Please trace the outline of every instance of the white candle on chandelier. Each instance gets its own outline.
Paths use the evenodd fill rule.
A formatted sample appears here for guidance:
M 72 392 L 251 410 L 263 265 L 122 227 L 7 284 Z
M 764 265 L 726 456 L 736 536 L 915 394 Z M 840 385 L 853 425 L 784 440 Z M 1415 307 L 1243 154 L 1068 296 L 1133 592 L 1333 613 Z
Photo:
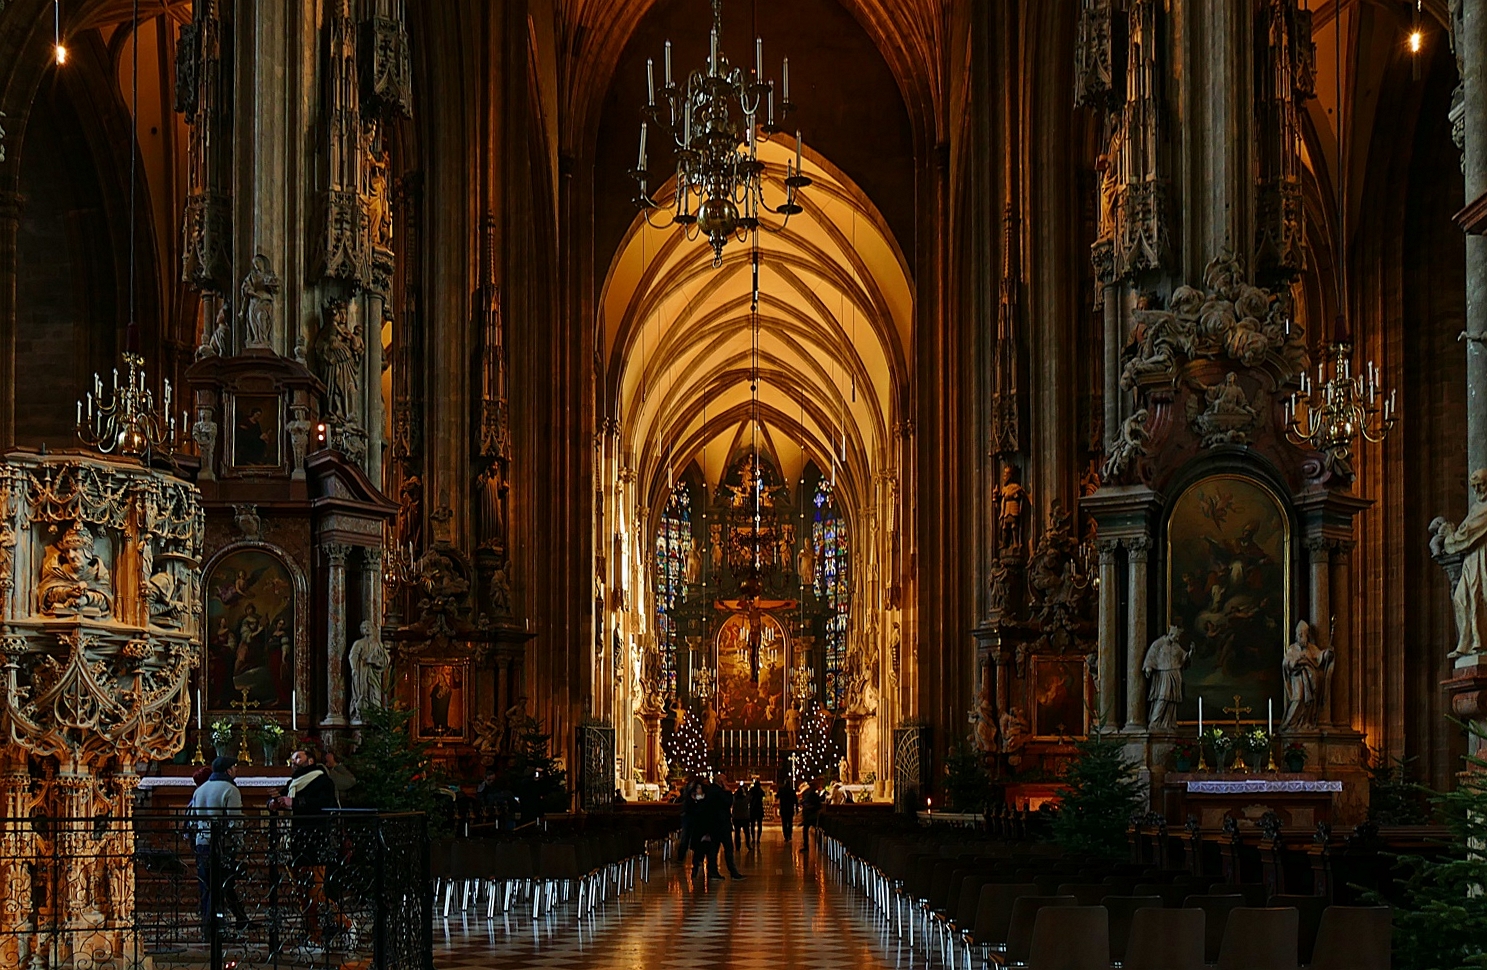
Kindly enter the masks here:
M 782 69 L 782 93 L 784 103 L 788 104 L 790 100 L 789 63 L 788 55 L 783 58 Z
M 767 125 L 772 129 L 774 125 L 774 91 L 772 83 L 768 92 L 767 105 Z
M 647 94 L 647 102 L 648 106 L 654 106 L 655 102 L 654 71 L 653 59 L 647 57 L 646 66 Z
M 80 427 L 83 422 L 83 417 L 82 413 L 83 405 L 82 400 L 77 402 L 77 423 Z
M 640 136 L 637 170 L 641 172 L 646 171 L 646 153 L 647 133 L 648 125 L 643 121 Z
M 710 35 L 709 74 L 716 75 L 718 68 L 718 32 L 716 28 L 713 28 Z
M 664 83 L 667 88 L 671 87 L 672 83 L 672 47 L 671 43 L 668 39 L 664 45 Z
M 756 38 L 756 65 L 755 67 L 756 81 L 762 80 L 763 74 L 763 61 L 762 38 Z
M 796 148 L 795 168 L 797 176 L 801 173 L 802 163 L 802 157 L 803 141 L 800 130 L 797 130 L 796 135 L 797 144 Z

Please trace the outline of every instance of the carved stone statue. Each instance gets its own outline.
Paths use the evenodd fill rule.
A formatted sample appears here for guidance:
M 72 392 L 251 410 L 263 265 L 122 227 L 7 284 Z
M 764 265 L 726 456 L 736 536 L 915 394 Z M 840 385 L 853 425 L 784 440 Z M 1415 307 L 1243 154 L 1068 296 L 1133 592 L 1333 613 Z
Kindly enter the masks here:
M 797 556 L 797 572 L 803 583 L 814 581 L 815 563 L 813 545 L 808 538 L 802 545 Z
M 784 728 L 787 736 L 787 746 L 791 749 L 798 749 L 799 734 L 801 715 L 793 705 L 785 710 L 783 717 Z
M 994 557 L 991 564 L 990 571 L 988 608 L 990 613 L 994 615 L 999 615 L 1005 611 L 1007 607 L 1009 589 L 1008 584 L 1009 571 L 1005 565 L 999 557 Z
M 1250 404 L 1236 374 L 1231 372 L 1219 383 L 1212 385 L 1196 384 L 1195 390 L 1203 392 L 1201 399 L 1196 394 L 1189 398 L 1188 415 L 1193 431 L 1200 436 L 1203 447 L 1208 448 L 1220 444 L 1246 444 L 1258 420 L 1258 413 Z
M 208 481 L 215 480 L 215 461 L 218 426 L 214 419 L 214 410 L 209 406 L 197 407 L 197 418 L 191 428 L 191 435 L 197 444 L 201 461 L 200 478 Z
M 351 716 L 354 721 L 361 721 L 368 708 L 386 706 L 385 678 L 390 660 L 388 652 L 380 640 L 374 623 L 364 620 L 360 626 L 362 636 L 353 643 L 349 656 L 352 675 L 352 691 Z
M 1180 642 L 1181 630 L 1176 624 L 1170 626 L 1166 633 L 1150 644 L 1141 668 L 1149 681 L 1148 694 L 1148 728 L 1153 731 L 1173 731 L 1176 727 L 1177 710 L 1184 697 L 1183 670 L 1190 664 L 1191 652 L 1183 647 Z
M 368 190 L 364 200 L 367 216 L 368 233 L 371 244 L 378 249 L 389 249 L 392 241 L 392 223 L 387 182 L 387 162 L 375 154 L 370 157 L 368 165 Z
M 714 523 L 709 525 L 709 535 L 711 564 L 714 571 L 720 569 L 723 563 L 723 550 L 721 538 L 721 524 Z
M 397 542 L 402 549 L 415 549 L 419 546 L 422 511 L 422 484 L 420 476 L 412 475 L 401 484 L 399 495 L 399 509 L 397 515 Z
M 327 320 L 318 343 L 318 354 L 322 367 L 322 375 L 326 389 L 327 415 L 342 421 L 353 421 L 358 418 L 361 362 L 364 346 L 359 325 L 353 319 L 348 303 L 340 300 L 330 300 L 326 302 Z
M 273 271 L 268 257 L 260 253 L 252 258 L 252 267 L 243 279 L 240 289 L 242 318 L 246 347 L 252 349 L 272 349 L 274 326 L 275 301 L 281 285 L 280 278 Z
M 502 718 L 497 717 L 482 718 L 474 723 L 474 745 L 477 751 L 483 758 L 491 758 L 498 753 L 503 731 Z
M 701 582 L 702 563 L 701 556 L 696 543 L 689 543 L 685 563 L 685 582 L 689 585 L 695 586 Z
M 290 438 L 293 463 L 291 474 L 291 479 L 302 480 L 305 476 L 305 461 L 308 450 L 309 440 L 312 424 L 308 418 L 308 408 L 301 405 L 292 405 L 290 409 L 292 418 L 285 426 Z
M 976 709 L 973 715 L 975 722 L 974 730 L 977 749 L 987 755 L 994 754 L 997 749 L 998 732 L 997 719 L 992 693 L 991 677 L 988 675 L 983 678 L 983 684 L 978 694 Z
M 113 599 L 112 578 L 107 567 L 95 553 L 95 539 L 85 524 L 77 522 L 62 535 L 57 542 L 46 551 L 37 588 L 42 612 L 51 615 L 81 615 L 103 616 L 112 613 Z
M 145 584 L 145 593 L 151 623 L 161 627 L 174 629 L 180 626 L 186 608 L 183 599 L 178 594 L 178 582 L 169 572 L 162 570 L 153 574 Z
M 1447 656 L 1453 658 L 1477 654 L 1487 645 L 1487 469 L 1479 469 L 1471 473 L 1469 482 L 1476 500 L 1468 515 L 1459 525 L 1453 527 L 1444 518 L 1438 517 L 1431 522 L 1432 548 L 1445 554 L 1462 556 L 1460 574 L 1453 589 L 1452 597 L 1458 634 L 1457 646 Z
M 1016 467 L 1009 463 L 1002 466 L 1001 483 L 994 495 L 998 504 L 998 514 L 1000 549 L 1004 555 L 1022 551 L 1025 543 L 1024 521 L 1029 501 L 1026 489 L 1020 484 Z
M 230 330 L 231 308 L 227 300 L 223 299 L 219 306 L 212 331 L 208 334 L 203 333 L 203 341 L 195 354 L 197 361 L 212 356 L 227 356 L 230 351 Z
M 527 697 L 523 694 L 505 711 L 502 717 L 503 723 L 503 731 L 501 743 L 501 754 L 511 754 L 518 743 L 520 734 L 527 728 L 530 717 L 527 712 Z
M 1334 652 L 1330 649 L 1322 649 L 1315 641 L 1310 625 L 1305 620 L 1297 622 L 1295 640 L 1287 646 L 1283 659 L 1283 674 L 1285 682 L 1286 708 L 1281 729 L 1288 731 L 1316 729 L 1323 708 L 1334 662 Z
M 1002 751 L 1009 757 L 1009 762 L 1015 765 L 1020 763 L 1022 750 L 1029 740 L 1029 725 L 1025 714 L 1020 707 L 1014 706 L 1003 712 L 1000 718 L 1000 726 L 1002 738 Z

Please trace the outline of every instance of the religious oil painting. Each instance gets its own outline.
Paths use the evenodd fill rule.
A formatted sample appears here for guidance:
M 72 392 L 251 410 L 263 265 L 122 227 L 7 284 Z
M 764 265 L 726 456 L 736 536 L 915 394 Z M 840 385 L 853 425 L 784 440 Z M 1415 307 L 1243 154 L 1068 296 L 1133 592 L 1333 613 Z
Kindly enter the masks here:
M 278 468 L 282 463 L 280 446 L 281 432 L 279 414 L 280 398 L 276 395 L 239 395 L 234 398 L 233 448 L 233 465 L 240 468 Z
M 1235 474 L 1205 478 L 1184 491 L 1173 507 L 1168 522 L 1168 622 L 1180 628 L 1183 646 L 1192 652 L 1178 720 L 1196 723 L 1198 696 L 1204 696 L 1210 719 L 1217 720 L 1219 710 L 1237 695 L 1259 712 L 1269 698 L 1282 702 L 1281 663 L 1290 625 L 1291 524 L 1278 496 L 1258 481 Z
M 1088 707 L 1086 703 L 1088 668 L 1082 657 L 1075 659 L 1057 657 L 1035 656 L 1033 660 L 1033 720 L 1032 729 L 1034 738 L 1046 740 L 1083 737 L 1088 734 Z
M 769 613 L 731 613 L 721 624 L 717 637 L 719 722 L 723 728 L 749 730 L 778 729 L 782 727 L 784 707 L 784 665 L 786 660 L 787 636 L 785 628 L 777 618 Z
M 288 711 L 294 687 L 295 587 L 287 565 L 273 553 L 261 548 L 245 548 L 230 552 L 215 563 L 207 580 L 207 707 L 212 710 L 228 710 L 233 702 L 241 703 L 245 689 L 254 711 Z
M 423 662 L 417 666 L 418 708 L 416 722 L 415 739 L 439 742 L 460 742 L 469 739 L 468 713 L 470 678 L 468 664 L 443 662 Z

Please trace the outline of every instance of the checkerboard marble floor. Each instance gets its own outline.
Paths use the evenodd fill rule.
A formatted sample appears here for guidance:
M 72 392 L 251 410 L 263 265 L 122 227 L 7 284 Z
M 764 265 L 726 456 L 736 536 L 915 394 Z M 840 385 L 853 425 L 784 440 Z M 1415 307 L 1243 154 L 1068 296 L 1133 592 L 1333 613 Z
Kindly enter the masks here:
M 924 951 L 913 951 L 875 920 L 860 894 L 844 887 L 813 847 L 808 859 L 798 854 L 799 840 L 788 846 L 775 828 L 756 849 L 738 852 L 738 865 L 747 877 L 744 881 L 693 880 L 681 866 L 652 863 L 650 882 L 600 908 L 592 918 L 576 919 L 572 905 L 554 917 L 536 921 L 511 915 L 487 921 L 481 913 L 435 920 L 433 961 L 437 970 L 508 968 L 515 970 L 602 968 L 609 970 L 869 970 L 924 967 Z

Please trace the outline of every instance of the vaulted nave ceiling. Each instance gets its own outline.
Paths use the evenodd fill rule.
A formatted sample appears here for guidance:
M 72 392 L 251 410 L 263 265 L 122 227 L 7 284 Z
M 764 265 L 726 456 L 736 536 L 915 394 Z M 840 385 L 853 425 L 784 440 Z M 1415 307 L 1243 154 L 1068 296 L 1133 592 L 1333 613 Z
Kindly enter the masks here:
M 839 480 L 855 503 L 870 502 L 873 477 L 897 466 L 895 426 L 902 421 L 914 301 L 904 257 L 869 201 L 826 162 L 805 153 L 805 171 L 815 182 L 799 197 L 806 211 L 791 218 L 786 232 L 759 234 L 758 397 L 759 445 L 778 456 L 788 480 L 795 480 L 806 459 L 830 469 L 835 453 Z M 722 266 L 714 269 L 710 247 L 672 228 L 651 228 L 638 218 L 612 265 L 601 302 L 607 411 L 618 423 L 628 466 L 634 469 L 647 503 L 658 495 L 671 468 L 678 475 L 694 458 L 714 485 L 734 450 L 753 441 L 751 374 L 755 347 L 751 313 L 752 253 L 749 243 L 730 242 Z M 771 175 L 770 202 L 783 198 L 784 166 L 794 147 L 770 142 L 759 151 Z M 673 190 L 669 185 L 657 195 L 663 203 Z

